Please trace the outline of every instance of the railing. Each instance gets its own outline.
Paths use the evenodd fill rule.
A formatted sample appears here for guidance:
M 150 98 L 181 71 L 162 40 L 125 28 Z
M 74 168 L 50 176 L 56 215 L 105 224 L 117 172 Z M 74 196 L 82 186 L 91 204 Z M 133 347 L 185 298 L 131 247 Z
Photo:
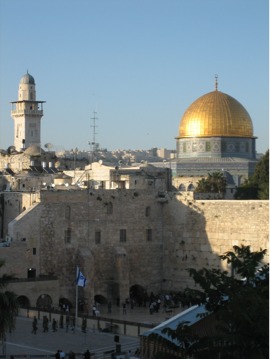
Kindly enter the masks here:
M 22 282 L 26 282 L 41 281 L 56 280 L 59 279 L 55 276 L 50 275 L 52 276 L 47 275 L 49 276 L 42 276 L 31 278 L 12 278 L 8 281 L 11 283 Z
M 11 111 L 12 115 L 36 115 L 43 116 L 43 110 L 23 109 L 22 110 L 16 109 L 18 110 L 13 110 Z
M 113 318 L 104 317 L 100 316 L 87 316 L 83 313 L 78 313 L 76 327 L 81 327 L 83 318 L 87 319 L 86 327 L 90 330 L 102 332 L 108 332 L 116 334 L 127 335 L 135 337 L 139 337 L 142 333 L 154 327 L 157 324 L 149 323 L 143 323 L 125 320 Z M 63 327 L 66 322 L 66 314 L 61 312 L 62 311 L 54 310 L 49 311 L 40 309 L 32 308 L 19 308 L 19 315 L 29 318 L 33 318 L 35 315 L 39 320 L 42 316 L 47 315 L 50 321 L 54 317 L 59 324 L 60 327 L 62 327 L 60 323 L 62 323 Z M 69 317 L 74 317 L 74 314 L 69 313 Z

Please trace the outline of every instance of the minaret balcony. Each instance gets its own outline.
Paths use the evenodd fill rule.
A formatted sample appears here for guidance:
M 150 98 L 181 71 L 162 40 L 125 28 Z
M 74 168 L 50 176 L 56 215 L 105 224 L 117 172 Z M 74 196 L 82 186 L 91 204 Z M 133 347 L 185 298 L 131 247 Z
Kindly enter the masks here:
M 25 115 L 32 116 L 37 116 L 42 117 L 43 115 L 43 110 L 24 109 L 14 109 L 16 110 L 12 110 L 11 113 L 12 116 L 21 116 Z

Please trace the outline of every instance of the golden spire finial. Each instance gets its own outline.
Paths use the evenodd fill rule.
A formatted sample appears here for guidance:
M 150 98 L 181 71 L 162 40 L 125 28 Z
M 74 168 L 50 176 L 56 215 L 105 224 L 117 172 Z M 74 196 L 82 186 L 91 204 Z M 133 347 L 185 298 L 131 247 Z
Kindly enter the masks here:
M 218 91 L 218 76 L 216 73 L 215 78 L 215 90 Z

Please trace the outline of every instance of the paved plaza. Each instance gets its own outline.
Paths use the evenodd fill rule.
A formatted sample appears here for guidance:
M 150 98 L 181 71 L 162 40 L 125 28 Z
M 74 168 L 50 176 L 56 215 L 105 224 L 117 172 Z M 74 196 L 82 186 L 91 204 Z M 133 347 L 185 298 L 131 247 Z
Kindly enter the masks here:
M 71 351 L 75 353 L 83 353 L 88 349 L 95 354 L 94 358 L 111 358 L 110 352 L 116 349 L 116 344 L 114 341 L 114 334 L 110 333 L 103 333 L 89 329 L 86 333 L 82 333 L 81 328 L 76 328 L 74 333 L 70 329 L 67 333 L 65 329 L 58 329 L 57 332 L 53 332 L 50 324 L 48 333 L 42 333 L 42 321 L 38 320 L 38 330 L 36 335 L 31 333 L 32 329 L 32 318 L 27 318 L 18 316 L 16 323 L 16 329 L 7 335 L 6 350 L 7 357 L 14 355 L 15 359 L 19 355 L 54 355 L 59 348 L 67 354 Z M 107 308 L 101 306 L 99 309 L 102 316 L 143 323 L 150 323 L 156 325 L 162 322 L 170 316 L 178 313 L 181 309 L 176 309 L 170 313 L 161 312 L 150 315 L 148 308 L 135 308 L 132 310 L 128 308 L 126 314 L 123 314 L 122 309 L 117 307 L 113 308 L 111 314 L 107 314 Z M 139 338 L 123 335 L 119 335 L 119 343 L 123 352 L 130 350 L 133 355 L 135 351 L 139 346 Z

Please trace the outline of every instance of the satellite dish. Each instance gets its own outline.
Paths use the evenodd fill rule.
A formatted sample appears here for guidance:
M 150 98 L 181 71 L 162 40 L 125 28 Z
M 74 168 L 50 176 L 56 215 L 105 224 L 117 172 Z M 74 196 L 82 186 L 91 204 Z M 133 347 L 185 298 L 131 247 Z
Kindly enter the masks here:
M 65 186 L 68 187 L 70 185 L 67 183 L 65 183 Z
M 48 149 L 49 152 L 53 147 L 53 144 L 49 143 L 47 143 L 43 146 Z
M 101 165 L 104 163 L 102 162 L 104 161 L 100 160 L 97 162 Z

